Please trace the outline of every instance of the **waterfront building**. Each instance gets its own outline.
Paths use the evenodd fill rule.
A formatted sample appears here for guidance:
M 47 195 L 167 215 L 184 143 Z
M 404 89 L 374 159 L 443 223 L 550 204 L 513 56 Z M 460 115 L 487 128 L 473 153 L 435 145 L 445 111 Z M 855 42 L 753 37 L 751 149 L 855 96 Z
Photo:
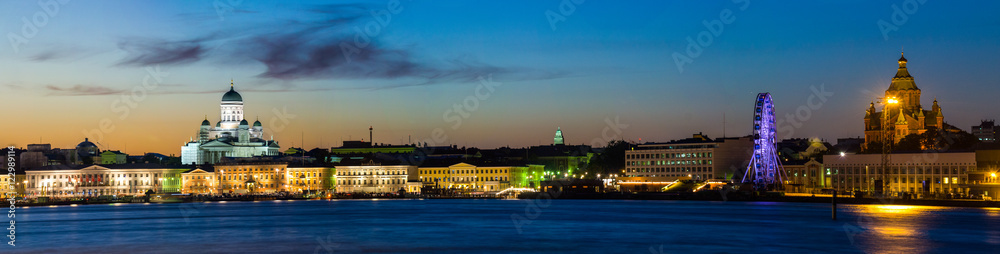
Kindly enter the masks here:
M 420 193 L 422 185 L 419 179 L 417 166 L 387 161 L 379 161 L 368 159 L 366 160 L 344 160 L 335 166 L 336 172 L 336 191 L 340 193 L 394 193 L 404 190 L 409 193 Z
M 921 105 L 921 91 L 916 85 L 914 79 L 909 73 L 907 67 L 907 59 L 902 55 L 898 61 L 899 67 L 888 88 L 884 93 L 883 102 L 885 106 L 882 111 L 876 110 L 874 100 L 865 113 L 864 121 L 865 127 L 865 149 L 874 149 L 873 145 L 881 144 L 884 129 L 888 129 L 888 134 L 893 144 L 897 143 L 904 137 L 910 134 L 922 134 L 930 128 L 941 130 L 945 129 L 942 111 L 935 98 L 930 110 L 924 110 Z M 888 119 L 882 118 L 887 111 Z M 884 124 L 887 120 L 888 125 Z
M 448 189 L 463 193 L 486 194 L 498 192 L 511 187 L 520 188 L 537 188 L 544 175 L 544 165 L 489 165 L 485 163 L 478 165 L 463 162 L 456 163 L 440 162 L 425 162 L 419 169 L 420 180 L 425 187 L 440 189 Z
M 287 169 L 288 177 L 286 190 L 292 192 L 307 192 L 311 193 L 318 192 L 336 192 L 336 169 L 329 167 L 292 166 L 288 166 Z
M 713 179 L 729 181 L 740 181 L 749 162 L 753 147 L 753 137 L 726 138 L 712 139 L 700 133 L 691 138 L 662 143 L 651 143 L 639 144 L 634 148 L 625 152 L 626 159 L 625 171 L 622 176 L 616 178 L 622 189 L 636 191 L 657 191 L 679 180 L 686 180 L 707 181 Z
M 998 136 L 1000 136 L 1000 128 L 995 127 L 995 122 L 992 120 L 983 120 L 980 125 L 974 126 L 971 127 L 972 133 L 980 142 L 987 143 L 993 143 L 997 141 Z
M 273 136 L 269 141 L 264 139 L 264 129 L 262 123 L 258 120 L 251 126 L 244 116 L 244 103 L 241 95 L 234 90 L 234 86 L 231 82 L 231 89 L 223 95 L 220 105 L 221 118 L 213 128 L 208 119 L 203 120 L 197 132 L 197 137 L 182 146 L 181 150 L 182 164 L 188 165 L 193 164 L 212 164 L 220 162 L 225 157 L 239 157 L 276 156 L 280 154 L 277 142 L 273 140 Z
M 974 197 L 981 197 L 987 200 L 1000 200 L 1000 149 L 995 148 L 993 149 L 982 149 L 976 151 L 976 162 L 977 166 L 975 170 L 970 170 L 969 175 L 968 187 L 970 191 L 970 195 Z
M 809 193 L 818 193 L 827 188 L 831 185 L 831 181 L 827 174 L 825 174 L 823 164 L 814 158 L 810 158 L 807 160 L 788 160 L 782 162 L 782 166 L 785 171 L 785 179 L 782 180 L 786 191 L 792 192 Z
M 215 173 L 201 168 L 197 168 L 182 173 L 183 186 L 181 192 L 191 194 L 214 194 L 218 193 L 217 186 L 218 179 Z
M 118 165 L 55 165 L 26 170 L 26 192 L 27 196 L 68 197 L 112 195 L 143 195 L 150 190 L 156 193 L 175 193 L 180 191 L 182 182 L 181 173 L 188 169 L 155 164 L 122 164 Z
M 908 194 L 926 197 L 927 196 L 944 197 L 949 194 L 963 196 L 969 193 L 968 181 L 969 173 L 977 170 L 976 152 L 957 152 L 953 153 L 937 152 L 927 152 L 923 153 L 899 153 L 891 154 L 888 163 L 888 172 L 882 171 L 882 154 L 861 154 L 825 155 L 823 159 L 826 174 L 832 179 L 832 187 L 840 191 L 857 191 L 871 193 L 878 191 L 877 180 L 888 179 L 888 185 L 887 192 L 893 195 Z
M 21 196 L 22 198 L 25 191 L 26 181 L 26 176 L 25 171 L 20 169 L 18 166 L 13 173 L 13 179 L 11 179 L 10 173 L 0 174 L 0 198 L 5 198 L 10 197 L 7 195 Z
M 241 194 L 273 193 L 285 191 L 290 191 L 288 184 L 291 176 L 288 171 L 288 164 L 283 162 L 245 162 L 241 163 L 219 163 L 214 165 L 214 169 L 219 179 L 218 186 L 218 193 Z

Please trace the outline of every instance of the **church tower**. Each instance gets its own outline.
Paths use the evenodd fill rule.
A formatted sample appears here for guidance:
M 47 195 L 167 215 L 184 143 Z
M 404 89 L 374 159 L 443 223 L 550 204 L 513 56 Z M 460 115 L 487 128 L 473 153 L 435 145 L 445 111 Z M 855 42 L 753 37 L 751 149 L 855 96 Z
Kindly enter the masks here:
M 921 91 L 915 84 L 914 78 L 909 73 L 907 69 L 907 60 L 902 54 L 898 62 L 899 66 L 896 74 L 892 79 L 890 86 L 885 92 L 885 98 L 896 98 L 898 101 L 897 107 L 898 106 L 908 111 L 912 111 L 921 110 L 920 105 L 920 99 Z
M 882 111 L 878 112 L 873 101 L 866 110 L 864 119 L 865 129 L 865 149 L 870 149 L 875 142 L 882 143 L 883 130 L 887 130 L 889 137 L 889 142 L 897 143 L 907 135 L 924 133 L 929 129 L 943 129 L 943 117 L 940 107 L 935 99 L 931 110 L 924 110 L 920 104 L 921 90 L 916 86 L 913 76 L 908 72 L 907 59 L 901 54 L 898 62 L 898 69 L 882 99 L 884 103 L 894 98 L 895 103 L 883 104 Z
M 221 120 L 220 127 L 224 129 L 235 129 L 239 126 L 240 121 L 244 119 L 244 114 L 243 109 L 244 103 L 240 94 L 234 90 L 234 84 L 231 80 L 231 89 L 223 95 L 220 106 L 221 116 Z
M 554 141 L 553 145 L 564 145 L 564 139 L 561 130 L 561 128 L 557 127 L 557 130 L 555 134 Z

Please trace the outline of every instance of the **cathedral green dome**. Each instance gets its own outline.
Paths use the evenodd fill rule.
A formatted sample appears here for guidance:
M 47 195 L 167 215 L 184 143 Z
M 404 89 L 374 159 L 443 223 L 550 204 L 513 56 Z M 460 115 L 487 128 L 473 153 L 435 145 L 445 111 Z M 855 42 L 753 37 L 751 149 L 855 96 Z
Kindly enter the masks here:
M 223 102 L 228 101 L 237 101 L 242 102 L 242 97 L 239 93 L 234 90 L 232 86 L 231 85 L 231 89 L 223 95 L 222 100 Z
M 241 119 L 239 126 L 248 126 L 248 120 L 247 122 L 244 118 L 242 121 Z
M 255 127 L 261 127 L 262 125 L 260 121 L 258 120 L 254 122 L 253 125 Z
M 210 122 L 206 119 L 200 124 L 203 126 L 210 126 Z

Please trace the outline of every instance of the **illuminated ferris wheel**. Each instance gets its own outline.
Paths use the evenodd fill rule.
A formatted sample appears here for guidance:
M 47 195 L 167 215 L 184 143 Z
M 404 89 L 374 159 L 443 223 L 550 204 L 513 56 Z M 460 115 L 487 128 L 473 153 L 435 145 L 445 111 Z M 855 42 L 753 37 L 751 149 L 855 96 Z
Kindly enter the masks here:
M 783 172 L 780 161 L 777 155 L 776 147 L 775 134 L 776 133 L 774 111 L 770 93 L 759 93 L 755 102 L 753 131 L 754 143 L 754 148 L 752 156 L 743 180 L 744 183 L 752 183 L 759 188 L 764 188 L 769 189 L 780 188 Z

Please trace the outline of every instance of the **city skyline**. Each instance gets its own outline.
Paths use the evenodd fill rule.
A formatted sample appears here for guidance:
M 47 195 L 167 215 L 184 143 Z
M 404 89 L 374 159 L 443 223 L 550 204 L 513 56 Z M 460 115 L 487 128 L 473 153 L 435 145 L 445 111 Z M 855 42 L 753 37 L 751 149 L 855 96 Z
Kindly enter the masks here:
M 73 1 L 54 9 L 33 2 L 15 3 L 0 12 L 7 43 L 0 47 L 0 67 L 8 71 L 0 86 L 8 106 L 6 117 L 14 120 L 0 127 L 5 145 L 48 143 L 60 148 L 72 148 L 104 123 L 102 149 L 179 155 L 179 147 L 193 137 L 201 120 L 219 121 L 218 102 L 232 81 L 245 100 L 247 121 L 261 120 L 284 150 L 289 147 L 337 147 L 341 141 L 367 139 L 369 126 L 374 127 L 374 142 L 399 144 L 427 139 L 439 127 L 448 138 L 442 143 L 489 148 L 551 144 L 557 127 L 564 131 L 566 144 L 591 144 L 614 119 L 628 127 L 615 135 L 626 140 L 667 141 L 700 132 L 713 137 L 749 135 L 751 128 L 751 100 L 759 91 L 773 94 L 779 122 L 809 104 L 809 97 L 821 90 L 833 93 L 794 128 L 790 137 L 831 139 L 864 136 L 862 118 L 869 102 L 882 95 L 896 69 L 896 60 L 904 49 L 917 85 L 924 91 L 924 105 L 938 98 L 949 123 L 962 129 L 998 115 L 999 102 L 990 99 L 1000 78 L 986 56 L 999 53 L 1000 33 L 989 13 L 999 3 L 983 2 L 954 7 L 924 3 L 898 23 L 903 4 L 851 2 L 830 4 L 766 2 L 697 3 L 659 2 L 630 5 L 584 2 L 568 11 L 558 2 L 527 2 L 523 6 L 488 3 L 401 1 L 396 9 L 384 2 L 327 5 L 305 2 L 283 6 L 246 2 L 234 7 L 203 2 L 119 2 L 86 5 Z M 49 17 L 33 36 L 24 35 L 22 17 L 31 20 L 39 12 Z M 712 42 L 693 55 L 688 53 L 689 41 L 708 31 Z M 369 44 L 358 44 L 353 37 L 371 23 L 376 30 Z M 470 99 L 479 105 L 467 115 L 455 112 L 453 106 Z M 137 88 L 146 96 L 133 104 L 121 98 Z M 342 41 L 364 53 L 344 58 Z M 678 67 L 675 52 L 688 56 L 691 61 Z M 882 33 L 880 21 L 892 23 L 898 29 Z M 732 15 L 729 22 L 716 22 L 726 11 Z M 25 41 L 11 40 L 11 34 L 23 36 Z M 788 13 L 806 8 L 817 12 Z

